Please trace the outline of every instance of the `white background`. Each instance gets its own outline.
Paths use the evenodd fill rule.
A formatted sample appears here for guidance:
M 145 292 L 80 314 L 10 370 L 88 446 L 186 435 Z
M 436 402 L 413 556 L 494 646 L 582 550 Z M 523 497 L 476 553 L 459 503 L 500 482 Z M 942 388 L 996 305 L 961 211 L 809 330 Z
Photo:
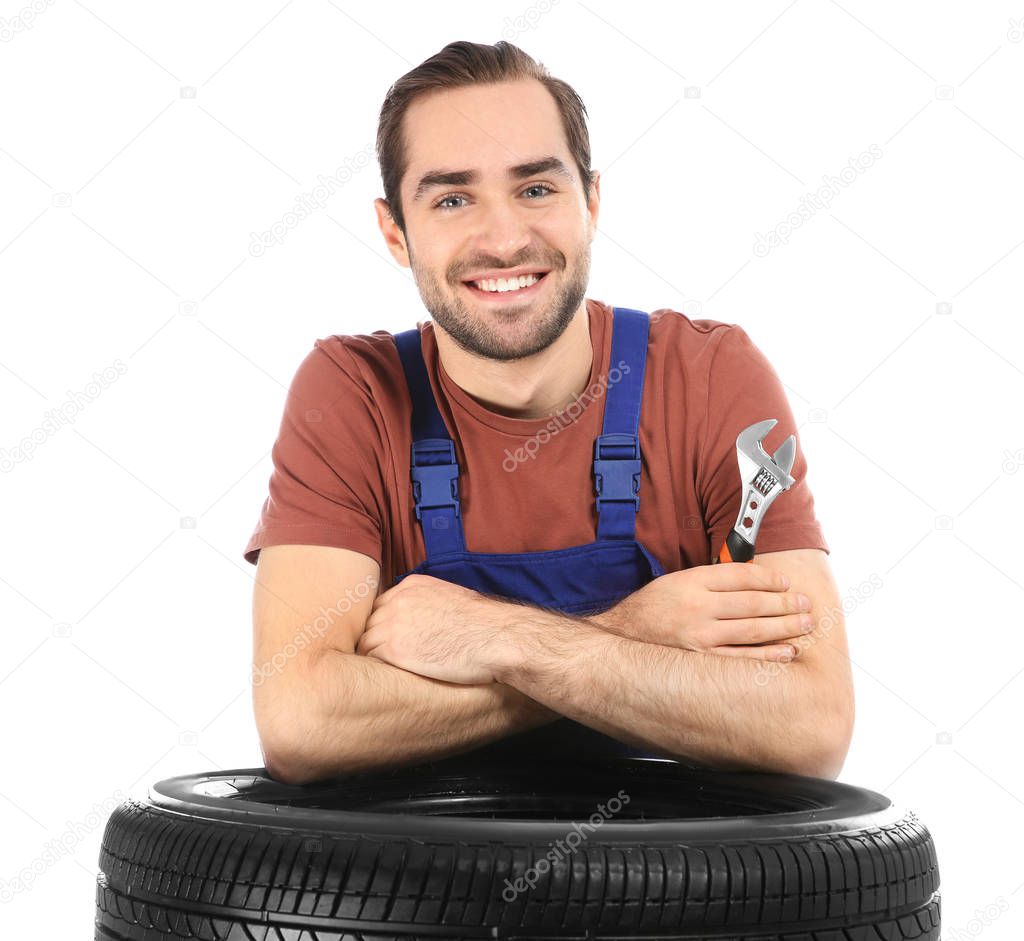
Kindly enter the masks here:
M 253 568 L 241 556 L 266 494 L 271 451 L 288 382 L 318 336 L 406 329 L 427 316 L 410 275 L 387 255 L 371 203 L 382 191 L 373 145 L 379 108 L 391 82 L 451 40 L 512 40 L 577 89 L 586 104 L 603 198 L 588 295 L 610 303 L 741 324 L 776 367 L 791 400 L 846 613 L 857 694 L 857 732 L 841 780 L 875 789 L 916 812 L 936 838 L 942 875 L 944 937 L 1019 938 L 1024 927 L 1024 798 L 1019 717 L 1024 707 L 1021 524 L 1024 271 L 1024 3 L 892 4 L 863 0 L 713 4 L 587 3 L 405 5 L 301 0 L 218 4 L 39 1 L 39 9 L 4 0 L 0 65 L 0 459 L 1 714 L 4 718 L 0 921 L 14 938 L 45 922 L 47 937 L 89 938 L 102 823 L 120 795 L 144 796 L 150 783 L 180 773 L 260 765 L 249 691 Z M 882 155 L 766 254 L 753 249 L 824 183 L 873 146 Z M 257 258 L 249 241 L 284 218 L 298 198 L 338 171 L 345 181 L 323 205 Z M 65 851 L 50 865 L 38 861 L 62 841 Z M 34 865 L 31 887 L 10 889 Z M 12 456 L 35 434 L 32 456 Z M 44 431 L 58 408 L 70 417 Z

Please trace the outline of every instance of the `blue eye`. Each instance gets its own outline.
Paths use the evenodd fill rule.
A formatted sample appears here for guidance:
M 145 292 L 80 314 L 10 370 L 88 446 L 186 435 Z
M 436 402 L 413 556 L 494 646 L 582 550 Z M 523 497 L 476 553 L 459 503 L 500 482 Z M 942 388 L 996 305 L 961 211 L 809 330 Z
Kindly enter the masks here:
M 440 198 L 432 207 L 444 211 L 451 211 L 461 207 L 455 206 L 446 206 L 442 204 L 448 200 L 453 199 L 462 199 L 466 198 L 464 194 L 456 193 L 450 193 Z M 530 190 L 540 189 L 545 191 L 549 194 L 554 192 L 554 189 L 544 184 L 532 184 L 523 191 L 524 193 Z M 528 201 L 538 201 L 536 199 Z

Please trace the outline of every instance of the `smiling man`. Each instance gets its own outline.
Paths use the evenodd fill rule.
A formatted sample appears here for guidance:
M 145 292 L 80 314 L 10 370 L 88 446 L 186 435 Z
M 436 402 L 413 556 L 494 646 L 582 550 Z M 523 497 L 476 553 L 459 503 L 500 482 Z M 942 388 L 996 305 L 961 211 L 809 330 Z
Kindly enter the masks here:
M 398 334 L 335 335 L 317 341 L 292 380 L 275 449 L 270 493 L 244 556 L 258 565 L 254 602 L 254 709 L 268 771 L 292 783 L 458 755 L 628 754 L 835 777 L 843 764 L 853 726 L 853 697 L 842 611 L 799 447 L 792 473 L 797 482 L 765 515 L 753 564 L 710 564 L 735 521 L 742 495 L 734 448 L 738 431 L 759 420 L 776 417 L 775 446 L 797 430 L 780 380 L 741 326 L 693 319 L 667 308 L 648 313 L 586 297 L 600 198 L 600 174 L 591 170 L 584 106 L 575 92 L 514 46 L 455 42 L 398 80 L 387 93 L 377 135 L 385 197 L 376 201 L 378 224 L 395 262 L 411 269 L 429 320 Z

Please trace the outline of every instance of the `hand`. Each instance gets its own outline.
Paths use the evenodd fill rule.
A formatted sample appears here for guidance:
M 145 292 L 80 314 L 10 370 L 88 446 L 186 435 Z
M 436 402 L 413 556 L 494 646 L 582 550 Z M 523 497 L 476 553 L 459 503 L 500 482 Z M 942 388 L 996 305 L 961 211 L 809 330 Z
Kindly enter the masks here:
M 355 649 L 356 654 L 374 657 L 402 669 L 442 681 L 470 685 L 496 682 L 495 671 L 508 644 L 503 628 L 509 621 L 509 604 L 447 581 L 419 573 L 409 576 L 377 597 Z
M 611 632 L 643 642 L 679 647 L 701 652 L 763 660 L 791 660 L 799 650 L 799 644 L 787 645 L 786 640 L 799 638 L 812 629 L 801 624 L 801 614 L 811 609 L 799 605 L 799 592 L 786 590 L 782 573 L 757 563 L 733 563 L 699 566 L 666 574 L 653 580 L 605 613 L 589 619 Z

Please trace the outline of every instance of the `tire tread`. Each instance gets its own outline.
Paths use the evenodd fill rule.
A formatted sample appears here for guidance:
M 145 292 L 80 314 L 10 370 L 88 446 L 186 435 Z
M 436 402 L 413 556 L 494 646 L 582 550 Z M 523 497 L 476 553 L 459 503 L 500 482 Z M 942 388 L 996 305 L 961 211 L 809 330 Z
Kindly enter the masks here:
M 509 902 L 502 897 L 506 878 L 514 881 L 545 855 L 548 845 L 488 841 L 422 840 L 270 827 L 197 818 L 129 800 L 110 816 L 100 849 L 96 937 L 152 941 L 179 937 L 207 941 L 330 941 L 345 938 L 381 938 L 380 928 L 391 922 L 436 938 L 437 925 L 469 938 L 464 932 L 497 930 L 479 937 L 514 938 L 517 932 L 549 932 L 551 937 L 569 937 L 586 927 L 592 936 L 695 937 L 703 926 L 723 940 L 733 930 L 750 939 L 812 938 L 816 941 L 897 941 L 933 937 L 939 907 L 937 858 L 930 834 L 913 814 L 886 825 L 849 832 L 688 844 L 651 842 L 641 846 L 603 845 L 596 839 L 547 869 L 530 889 Z M 313 926 L 326 918 L 375 925 L 378 930 L 346 935 Z M 798 932 L 803 922 L 833 928 Z

